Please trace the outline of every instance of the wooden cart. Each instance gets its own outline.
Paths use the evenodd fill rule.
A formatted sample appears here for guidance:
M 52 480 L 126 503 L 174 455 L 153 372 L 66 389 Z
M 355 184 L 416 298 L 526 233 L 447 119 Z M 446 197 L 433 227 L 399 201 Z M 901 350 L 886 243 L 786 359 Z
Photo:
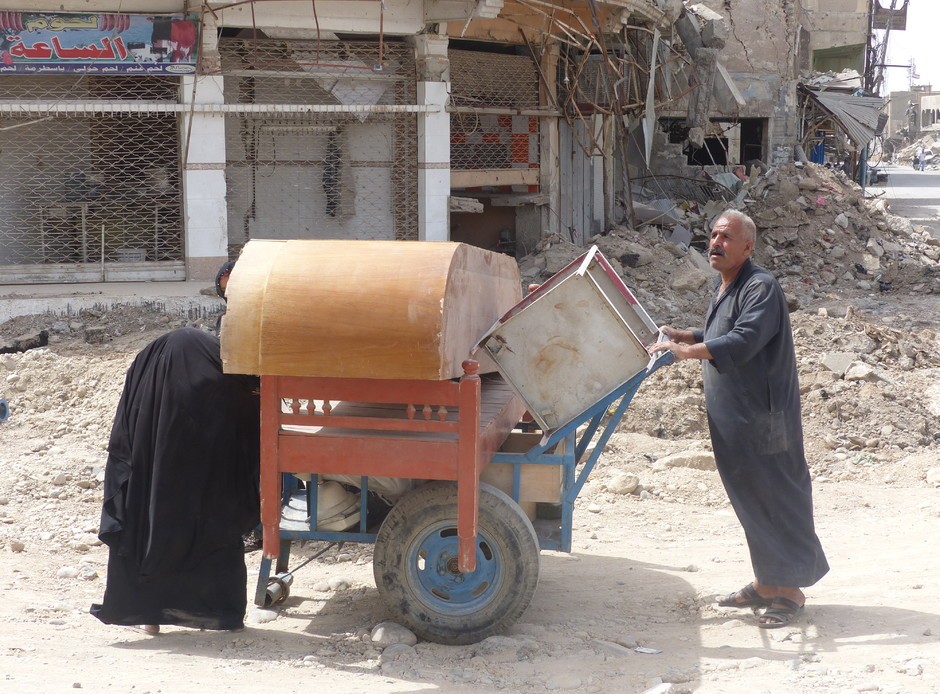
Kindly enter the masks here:
M 263 376 L 261 380 L 261 465 L 263 552 L 255 603 L 265 605 L 274 561 L 276 575 L 288 572 L 291 540 L 375 541 L 373 565 L 377 589 L 394 617 L 428 640 L 452 644 L 471 643 L 502 631 L 516 621 L 529 605 L 538 581 L 540 548 L 570 551 L 574 501 L 643 379 L 672 359 L 668 353 L 586 410 L 580 418 L 546 436 L 539 432 L 513 434 L 530 437 L 520 452 L 500 450 L 525 413 L 521 400 L 499 376 L 478 376 L 476 362 L 464 361 L 465 376 L 455 381 L 432 381 Z M 283 479 L 291 473 L 356 475 L 363 477 L 360 527 L 343 532 L 317 530 L 316 481 L 308 485 L 308 520 L 302 528 L 282 529 Z M 376 534 L 368 531 L 365 501 L 369 476 L 400 477 L 433 481 L 417 487 L 393 506 Z M 555 479 L 560 518 L 531 520 L 518 503 L 529 499 L 527 482 L 545 478 L 545 469 Z M 479 481 L 488 465 L 509 467 L 507 493 Z M 592 440 L 595 448 L 585 455 Z
M 259 606 L 285 598 L 289 591 L 292 540 L 375 541 L 374 572 L 377 588 L 393 618 L 410 626 L 421 638 L 446 643 L 471 643 L 506 629 L 526 610 L 539 580 L 539 548 L 570 550 L 574 499 L 641 381 L 663 362 L 658 360 L 631 379 L 622 342 L 627 337 L 641 369 L 648 355 L 625 323 L 599 346 L 581 329 L 564 336 L 565 354 L 596 348 L 580 362 L 608 359 L 607 382 L 574 364 L 562 374 L 558 357 L 537 357 L 548 389 L 557 394 L 563 379 L 586 397 L 565 399 L 565 408 L 537 405 L 500 362 L 510 353 L 527 366 L 533 342 L 523 320 L 531 315 L 544 326 L 592 316 L 622 321 L 629 292 L 595 248 L 522 302 L 518 267 L 513 259 L 462 244 L 365 241 L 252 241 L 247 244 L 227 286 L 228 311 L 222 323 L 222 357 L 227 372 L 261 374 L 261 508 L 263 552 L 255 600 Z M 361 489 L 358 527 L 342 532 L 317 526 L 320 476 L 356 477 Z M 370 476 L 414 480 L 417 487 L 396 501 L 376 532 L 368 524 L 367 502 Z M 501 349 L 481 347 L 478 362 L 466 357 L 477 340 L 501 320 L 510 333 L 494 336 Z M 311 476 L 299 520 L 295 516 L 295 475 Z M 527 409 L 545 430 L 525 433 L 519 423 Z M 547 420 L 548 409 L 572 411 L 570 421 Z M 611 305 L 590 313 L 594 296 Z M 590 282 L 593 294 L 568 292 Z M 539 515 L 539 502 L 560 513 Z M 599 441 L 590 456 L 585 453 L 591 439 Z M 546 301 L 520 313 L 541 295 Z M 540 311 L 544 303 L 551 306 L 547 318 Z

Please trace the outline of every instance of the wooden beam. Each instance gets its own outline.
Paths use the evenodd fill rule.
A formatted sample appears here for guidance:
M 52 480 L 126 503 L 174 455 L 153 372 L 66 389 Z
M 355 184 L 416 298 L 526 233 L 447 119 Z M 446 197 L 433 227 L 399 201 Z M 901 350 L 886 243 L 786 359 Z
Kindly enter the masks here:
M 547 194 L 530 194 L 500 195 L 489 198 L 489 203 L 495 207 L 518 207 L 528 205 L 544 206 L 550 204 L 550 196 Z
M 462 188 L 488 186 L 527 185 L 539 185 L 539 168 L 529 169 L 466 170 L 451 170 L 451 188 Z

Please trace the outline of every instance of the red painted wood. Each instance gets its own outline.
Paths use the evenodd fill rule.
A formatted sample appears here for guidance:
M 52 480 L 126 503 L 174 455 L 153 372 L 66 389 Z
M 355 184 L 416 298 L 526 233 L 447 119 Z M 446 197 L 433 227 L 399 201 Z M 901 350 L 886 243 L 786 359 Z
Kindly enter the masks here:
M 479 480 L 481 466 L 478 435 L 480 427 L 480 404 L 481 382 L 478 373 L 478 363 L 472 360 L 466 360 L 462 365 L 466 374 L 460 380 L 460 427 L 457 457 L 458 549 L 458 569 L 465 573 L 474 571 L 476 567 L 476 555 L 475 548 L 478 522 Z
M 376 418 L 334 415 L 303 415 L 281 414 L 281 425 L 313 427 L 343 428 L 361 430 L 365 436 L 371 431 L 398 431 L 439 433 L 456 435 L 458 428 L 457 418 L 455 415 L 452 420 L 443 422 L 437 420 Z M 403 408 L 402 413 L 406 414 Z
M 429 381 L 262 376 L 261 383 L 261 511 L 264 536 L 264 557 L 274 559 L 279 553 L 281 474 L 286 472 L 447 480 L 457 481 L 458 568 L 466 573 L 475 570 L 479 493 L 479 474 L 524 412 L 524 405 L 505 383 L 489 381 L 485 398 L 477 362 L 469 359 L 463 363 L 465 374 L 459 381 Z M 309 408 L 290 407 L 290 412 L 281 412 L 281 398 L 329 401 L 336 404 L 332 413 L 301 414 Z
M 317 437 L 313 440 L 302 435 L 286 432 L 281 434 L 279 443 L 280 455 L 279 467 L 282 472 L 306 472 L 310 473 L 399 477 L 422 479 L 453 480 L 457 478 L 456 442 L 417 441 L 405 439 L 394 441 L 384 438 L 366 439 L 359 437 Z
M 292 398 L 328 399 L 332 401 L 412 403 L 422 406 L 426 403 L 449 406 L 458 404 L 458 383 L 450 380 L 364 379 L 321 377 L 294 377 L 282 376 L 279 386 L 281 397 Z

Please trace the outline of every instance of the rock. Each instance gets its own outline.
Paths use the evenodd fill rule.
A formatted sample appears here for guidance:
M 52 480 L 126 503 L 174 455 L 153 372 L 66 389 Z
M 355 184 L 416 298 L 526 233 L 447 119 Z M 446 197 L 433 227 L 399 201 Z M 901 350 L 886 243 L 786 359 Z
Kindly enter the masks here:
M 14 540 L 10 542 L 10 549 L 15 553 L 19 553 L 25 551 L 25 545 L 23 542 Z
M 616 471 L 610 476 L 606 482 L 607 491 L 618 494 L 629 494 L 634 492 L 639 484 L 639 478 L 635 475 L 621 471 Z
M 370 633 L 370 637 L 373 644 L 379 647 L 384 648 L 396 644 L 404 644 L 410 646 L 417 644 L 417 636 L 410 630 L 403 626 L 394 622 L 387 621 L 377 624 Z
M 854 353 L 844 352 L 832 352 L 823 354 L 820 360 L 820 364 L 839 376 L 844 376 L 849 367 L 856 362 L 858 355 Z
M 0 353 L 16 353 L 47 346 L 49 334 L 47 330 L 43 330 L 32 333 L 22 335 L 9 342 L 4 343 L 0 343 Z
M 593 639 L 588 643 L 599 652 L 613 655 L 626 657 L 632 655 L 632 650 L 619 644 L 599 639 Z
M 639 644 L 637 639 L 631 636 L 623 636 L 617 638 L 615 642 L 620 645 L 632 650 L 636 648 Z
M 79 567 L 78 573 L 78 577 L 84 580 L 89 581 L 97 579 L 98 577 L 97 571 L 91 566 L 86 564 Z
M 64 566 L 59 569 L 56 574 L 57 578 L 74 578 L 78 577 L 79 573 L 79 569 L 75 567 L 68 566 Z
M 95 326 L 93 327 L 87 327 L 84 331 L 84 339 L 87 344 L 102 344 L 108 341 L 108 335 L 105 328 L 100 326 Z
M 670 278 L 669 284 L 671 288 L 677 291 L 697 291 L 707 283 L 709 275 L 695 267 L 690 263 L 686 263 L 675 270 Z
M 795 183 L 788 180 L 783 180 L 777 186 L 777 193 L 780 200 L 791 200 L 797 198 L 800 193 L 800 187 Z
M 940 467 L 935 467 L 927 470 L 926 475 L 926 481 L 928 486 L 935 487 L 940 487 Z
M 272 622 L 278 617 L 278 611 L 273 609 L 255 608 L 250 610 L 246 616 L 245 622 L 251 624 L 260 624 Z
M 351 579 L 343 576 L 334 576 L 326 580 L 331 590 L 336 591 L 349 589 L 352 584 Z
M 711 451 L 686 451 L 666 456 L 657 460 L 657 464 L 667 467 L 681 467 L 702 470 L 716 470 L 714 455 Z
M 880 378 L 872 367 L 862 362 L 856 361 L 851 364 L 845 372 L 843 377 L 847 381 L 867 381 L 872 382 L 880 380 Z

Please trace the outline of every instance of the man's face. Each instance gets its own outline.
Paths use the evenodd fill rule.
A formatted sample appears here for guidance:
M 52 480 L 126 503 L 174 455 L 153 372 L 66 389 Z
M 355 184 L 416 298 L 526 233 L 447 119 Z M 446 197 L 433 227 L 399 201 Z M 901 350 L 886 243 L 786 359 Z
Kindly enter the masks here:
M 734 275 L 750 256 L 753 250 L 753 242 L 749 239 L 738 221 L 721 218 L 715 224 L 712 229 L 709 246 L 709 261 L 712 267 L 717 270 L 723 275 Z

